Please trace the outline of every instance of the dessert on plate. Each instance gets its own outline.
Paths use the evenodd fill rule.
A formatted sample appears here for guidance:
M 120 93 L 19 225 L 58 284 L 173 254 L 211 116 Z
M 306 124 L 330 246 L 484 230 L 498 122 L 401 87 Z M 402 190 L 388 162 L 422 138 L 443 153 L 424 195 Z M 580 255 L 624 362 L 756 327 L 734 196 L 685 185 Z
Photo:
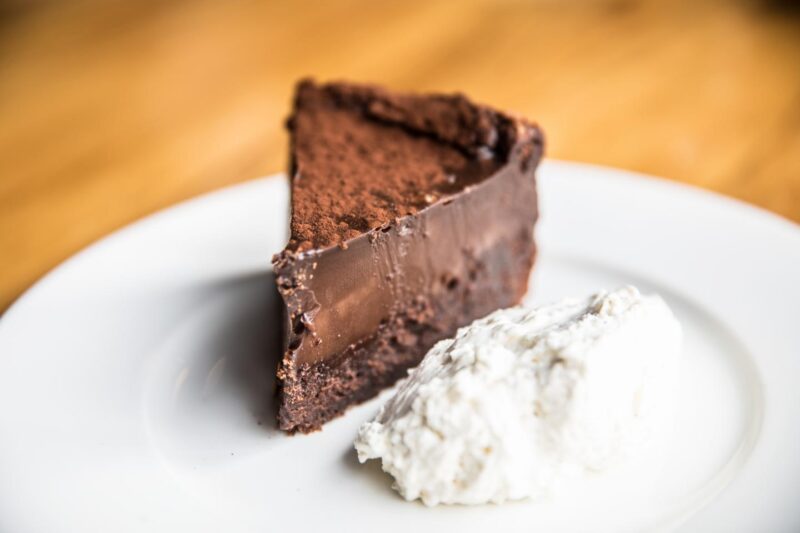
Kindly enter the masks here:
M 538 214 L 535 172 L 543 151 L 542 133 L 534 123 L 474 103 L 462 95 L 419 95 L 394 93 L 372 86 L 302 81 L 297 87 L 292 115 L 288 122 L 291 139 L 291 214 L 289 243 L 273 260 L 277 286 L 285 306 L 284 351 L 278 370 L 279 428 L 291 432 L 312 432 L 350 407 L 371 397 L 406 374 L 437 341 L 452 336 L 458 328 L 497 309 L 515 305 L 525 293 L 536 250 L 532 231 Z

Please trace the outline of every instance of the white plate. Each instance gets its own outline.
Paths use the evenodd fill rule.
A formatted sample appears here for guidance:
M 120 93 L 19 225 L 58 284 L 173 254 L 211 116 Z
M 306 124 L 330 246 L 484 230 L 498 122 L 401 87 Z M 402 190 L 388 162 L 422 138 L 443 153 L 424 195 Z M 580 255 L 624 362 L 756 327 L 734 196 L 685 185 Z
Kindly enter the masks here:
M 701 191 L 619 171 L 550 161 L 540 172 L 542 222 L 537 231 L 542 250 L 533 282 L 534 301 L 546 301 L 629 283 L 663 294 L 684 325 L 686 336 L 679 415 L 674 436 L 634 468 L 588 481 L 546 501 L 501 506 L 428 508 L 399 499 L 375 464 L 358 466 L 351 445 L 358 425 L 377 411 L 377 400 L 356 408 L 311 436 L 286 437 L 275 430 L 270 395 L 278 323 L 268 259 L 285 244 L 288 189 L 281 178 L 256 180 L 196 199 L 145 219 L 97 243 L 52 272 L 25 295 L 0 319 L 0 532 L 185 531 L 315 531 L 325 527 L 350 531 L 572 531 L 577 530 L 800 531 L 800 232 L 796 226 L 760 210 Z

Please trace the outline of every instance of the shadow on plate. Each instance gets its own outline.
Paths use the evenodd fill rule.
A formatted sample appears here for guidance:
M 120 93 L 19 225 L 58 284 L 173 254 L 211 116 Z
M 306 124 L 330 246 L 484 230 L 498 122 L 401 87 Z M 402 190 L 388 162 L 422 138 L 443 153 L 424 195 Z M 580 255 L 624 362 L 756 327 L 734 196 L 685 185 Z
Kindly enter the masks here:
M 403 499 L 391 489 L 391 477 L 381 470 L 380 460 L 370 460 L 363 464 L 359 463 L 356 451 L 351 445 L 342 456 L 341 460 L 346 469 L 354 476 L 358 476 L 365 480 L 374 491 L 384 493 L 387 497 Z
M 275 373 L 281 354 L 281 318 L 280 297 L 276 291 L 273 272 L 259 272 L 243 276 L 214 281 L 201 287 L 192 286 L 191 297 L 184 305 L 187 326 L 180 335 L 188 340 L 181 344 L 177 361 L 185 361 L 175 368 L 175 399 L 184 415 L 192 413 L 201 420 L 211 417 L 223 424 L 216 429 L 221 430 L 227 424 L 219 417 L 228 418 L 228 425 L 235 419 L 252 422 L 271 432 L 278 432 L 275 417 Z
M 229 281 L 227 287 L 233 295 L 241 295 L 237 299 L 242 305 L 234 306 L 227 322 L 229 327 L 220 329 L 221 337 L 217 340 L 224 346 L 229 347 L 228 358 L 229 376 L 247 408 L 261 426 L 277 432 L 275 396 L 276 380 L 275 373 L 282 354 L 281 323 L 281 303 L 272 271 Z

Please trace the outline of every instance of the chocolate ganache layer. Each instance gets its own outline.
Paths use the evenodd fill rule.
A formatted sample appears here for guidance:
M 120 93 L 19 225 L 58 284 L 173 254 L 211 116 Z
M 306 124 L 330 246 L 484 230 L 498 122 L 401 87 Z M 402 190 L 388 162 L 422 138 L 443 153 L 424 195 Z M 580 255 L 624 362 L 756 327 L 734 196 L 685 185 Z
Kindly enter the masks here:
M 284 354 L 278 370 L 279 426 L 288 432 L 309 432 L 398 380 L 408 368 L 417 364 L 434 342 L 453 335 L 456 329 L 496 309 L 516 304 L 526 291 L 535 252 L 533 229 L 538 212 L 534 172 L 544 149 L 541 131 L 532 123 L 474 104 L 462 95 L 412 95 L 391 93 L 376 87 L 336 83 L 321 85 L 305 80 L 298 85 L 292 115 L 288 123 L 291 139 L 291 236 L 286 248 L 273 259 L 277 285 L 285 305 Z

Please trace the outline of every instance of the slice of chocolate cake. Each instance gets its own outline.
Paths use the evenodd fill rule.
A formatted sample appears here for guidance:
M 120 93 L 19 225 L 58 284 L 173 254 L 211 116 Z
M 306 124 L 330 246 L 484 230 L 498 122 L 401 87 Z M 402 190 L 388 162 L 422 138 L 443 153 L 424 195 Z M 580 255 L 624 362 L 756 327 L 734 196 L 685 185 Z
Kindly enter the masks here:
M 291 236 L 286 249 L 274 258 L 276 281 L 285 305 L 285 352 L 279 367 L 279 425 L 283 430 L 309 432 L 342 413 L 348 406 L 364 401 L 402 377 L 408 368 L 417 364 L 436 341 L 453 335 L 456 329 L 496 309 L 513 305 L 525 294 L 535 254 L 533 227 L 538 214 L 534 172 L 543 152 L 542 132 L 532 123 L 477 105 L 460 95 L 399 95 L 374 87 L 336 83 L 320 85 L 305 80 L 298 85 L 293 112 L 288 124 L 291 135 Z

